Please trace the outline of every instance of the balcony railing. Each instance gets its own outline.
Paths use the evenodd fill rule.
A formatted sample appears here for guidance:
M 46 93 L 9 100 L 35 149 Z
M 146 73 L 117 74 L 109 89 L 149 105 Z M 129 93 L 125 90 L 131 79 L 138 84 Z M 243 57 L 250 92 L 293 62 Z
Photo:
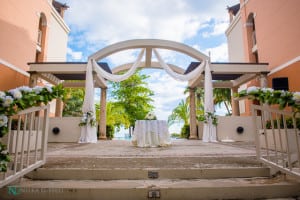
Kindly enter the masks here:
M 6 143 L 7 147 L 11 160 L 8 165 L 7 172 L 0 172 L 0 188 L 20 178 L 29 172 L 45 164 L 46 160 L 46 156 L 48 136 L 49 110 L 49 105 L 45 106 L 37 107 L 30 108 L 19 112 L 17 115 L 10 117 L 9 122 L 9 131 L 7 135 L 2 139 L 4 143 Z
M 255 137 L 256 145 L 257 157 L 262 163 L 266 164 L 272 168 L 283 172 L 290 175 L 300 178 L 300 132 L 297 126 L 297 120 L 293 112 L 275 109 L 265 105 L 265 106 L 252 105 L 252 110 L 253 120 L 255 124 L 256 130 Z M 259 122 L 255 119 L 260 118 Z

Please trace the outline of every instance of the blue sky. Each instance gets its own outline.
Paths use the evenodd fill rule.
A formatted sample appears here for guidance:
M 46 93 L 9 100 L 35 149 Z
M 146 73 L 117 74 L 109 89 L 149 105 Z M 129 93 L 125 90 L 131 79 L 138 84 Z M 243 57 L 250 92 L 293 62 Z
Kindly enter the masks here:
M 65 14 L 65 20 L 71 30 L 69 36 L 67 61 L 87 61 L 87 57 L 105 46 L 118 42 L 131 39 L 147 39 L 145 38 L 165 39 L 183 43 L 193 47 L 206 54 L 211 53 L 211 60 L 217 62 L 227 61 L 227 43 L 225 35 L 225 31 L 228 26 L 229 18 L 226 7 L 239 3 L 239 0 L 125 0 L 64 0 L 70 7 Z M 159 119 L 165 119 L 171 114 L 172 108 L 176 107 L 181 99 L 185 98 L 183 92 L 188 82 L 180 82 L 175 80 L 171 77 L 161 70 L 147 70 L 143 72 L 150 75 L 148 82 L 150 88 L 155 92 L 154 100 L 155 112 Z M 104 60 L 112 67 L 125 63 L 135 61 L 136 51 L 126 51 L 110 56 Z M 171 51 L 159 51 L 166 62 L 178 65 L 185 69 L 192 60 L 187 57 Z M 222 109 L 217 112 L 222 114 Z

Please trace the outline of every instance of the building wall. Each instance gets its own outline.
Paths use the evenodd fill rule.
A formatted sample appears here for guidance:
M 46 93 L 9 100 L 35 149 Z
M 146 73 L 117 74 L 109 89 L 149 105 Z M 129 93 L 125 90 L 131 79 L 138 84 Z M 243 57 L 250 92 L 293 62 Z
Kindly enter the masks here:
M 300 55 L 300 42 L 299 38 L 300 32 L 300 22 L 295 19 L 300 19 L 300 14 L 299 10 L 300 6 L 300 0 L 288 0 L 283 3 L 282 0 L 263 0 L 265 1 L 250 0 L 246 6 L 248 8 L 243 12 L 248 11 L 245 13 L 255 12 L 255 22 L 257 35 L 257 39 L 259 58 L 260 62 L 269 62 L 270 70 Z
M 48 38 L 51 33 L 50 32 L 51 23 L 56 24 L 51 21 L 51 13 L 53 10 L 51 0 L 28 0 L 24 1 L 16 0 L 1 0 L 0 5 L 0 61 L 4 61 L 0 63 L 0 91 L 9 89 L 28 84 L 29 75 L 25 72 L 29 70 L 28 62 L 36 62 L 36 57 L 39 25 L 41 16 L 44 16 L 45 20 L 42 27 L 45 32 L 43 39 L 42 52 L 39 57 L 39 61 L 47 61 Z M 62 50 L 58 50 L 58 53 L 63 53 L 64 55 L 60 57 L 65 59 L 67 33 L 66 32 L 62 40 L 58 37 L 57 41 L 61 43 L 64 42 Z M 53 51 L 52 47 L 49 52 Z M 57 31 L 58 29 L 52 28 Z M 54 24 L 53 27 L 57 27 Z
M 15 88 L 21 85 L 28 85 L 29 81 L 29 74 L 26 75 L 26 73 L 21 73 L 15 70 L 15 68 L 13 68 L 7 67 L 8 63 L 2 64 L 1 59 L 0 61 L 0 91 L 4 91 L 8 90 L 12 88 Z
M 53 11 L 51 15 L 50 26 L 50 33 L 48 39 L 47 60 L 48 61 L 58 62 L 62 62 L 66 61 L 67 48 L 68 34 L 70 30 L 69 29 L 65 24 L 60 16 L 55 10 L 53 7 Z
M 250 13 L 254 13 L 257 46 L 259 62 L 265 62 L 269 63 L 269 70 L 274 70 L 284 64 L 300 56 L 300 42 L 299 38 L 300 32 L 300 22 L 296 19 L 300 19 L 300 11 L 299 13 L 300 4 L 300 0 L 288 0 L 283 3 L 282 0 L 266 0 L 262 1 L 256 0 L 249 0 L 241 10 L 242 19 L 245 23 Z M 269 82 L 269 86 L 271 86 L 272 78 L 277 77 L 289 77 L 289 84 L 294 92 L 296 90 L 300 91 L 300 84 L 295 77 L 294 73 L 299 72 L 299 64 L 297 65 L 292 65 L 288 66 L 283 70 L 273 74 L 268 77 Z M 250 39 L 246 32 L 246 28 L 243 29 L 245 38 L 248 42 Z M 249 47 L 247 47 L 248 43 L 244 40 L 245 53 Z M 249 56 L 245 54 L 246 61 L 250 61 Z M 242 4 L 243 0 L 241 0 Z
M 231 51 L 238 51 L 236 47 L 236 43 L 243 44 L 244 62 L 253 62 L 255 61 L 252 50 L 253 45 L 252 40 L 252 36 L 249 32 L 249 27 L 251 27 L 248 17 L 252 14 L 254 18 L 255 25 L 256 45 L 258 56 L 258 62 L 264 63 L 269 63 L 268 87 L 272 87 L 272 82 L 273 78 L 284 77 L 288 78 L 290 91 L 300 91 L 300 82 L 298 79 L 298 75 L 300 72 L 300 42 L 299 38 L 300 32 L 300 24 L 298 19 L 300 19 L 300 12 L 298 11 L 300 7 L 300 0 L 290 0 L 286 1 L 278 0 L 240 0 L 240 10 L 238 14 L 241 18 L 241 26 L 235 25 L 233 26 L 235 18 L 231 23 L 227 31 L 230 35 L 227 35 L 228 40 L 229 56 L 230 61 L 237 61 L 233 54 L 238 55 L 240 52 L 231 53 Z M 245 116 L 250 114 L 250 101 L 245 101 L 245 105 L 243 108 Z M 235 40 L 234 33 L 242 31 L 243 38 L 243 42 L 241 43 L 237 36 Z M 248 83 L 247 86 L 255 85 L 259 86 L 259 80 L 256 79 Z M 228 32 L 231 27 L 232 31 Z M 240 102 L 241 105 L 244 102 Z
M 47 20 L 50 19 L 51 5 L 45 0 L 40 1 L 32 0 L 23 1 L 15 0 L 8 1 L 1 1 L 0 12 L 0 25 L 1 29 L 0 34 L 0 58 L 4 60 L 25 71 L 28 70 L 27 62 L 35 62 L 36 49 L 38 33 L 38 27 L 39 23 L 40 13 L 44 13 Z
M 245 58 L 243 48 L 244 50 L 243 41 L 243 35 L 242 28 L 243 24 L 241 20 L 240 14 L 238 14 L 234 19 L 234 20 L 230 26 L 227 30 L 226 33 L 228 45 L 228 48 L 229 62 L 244 62 Z

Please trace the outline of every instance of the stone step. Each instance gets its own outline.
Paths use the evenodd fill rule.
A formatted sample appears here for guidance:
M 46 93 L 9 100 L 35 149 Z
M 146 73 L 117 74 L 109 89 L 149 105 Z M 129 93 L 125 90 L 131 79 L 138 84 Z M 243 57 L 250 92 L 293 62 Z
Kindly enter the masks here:
M 47 158 L 47 162 L 44 166 L 44 168 L 77 168 L 98 169 L 102 169 L 123 168 L 127 169 L 136 168 L 168 168 L 166 169 L 175 168 L 207 168 L 248 167 L 258 167 L 262 166 L 255 156 L 208 156 L 194 157 L 184 156 L 152 157 L 86 157 L 57 157 L 49 156 Z
M 172 168 L 168 169 L 166 168 L 147 168 L 139 169 L 141 168 L 131 169 L 95 169 L 73 168 L 40 168 L 26 175 L 26 177 L 37 180 L 66 180 L 70 179 L 77 180 L 122 180 L 127 179 L 127 180 L 150 179 L 205 179 L 228 178 L 239 178 L 262 177 L 270 177 L 270 169 L 263 167 L 244 167 L 242 168 L 203 168 L 199 169 L 195 168 Z
M 146 199 L 177 200 L 208 199 L 252 199 L 281 198 L 296 197 L 300 195 L 300 183 L 293 180 L 286 180 L 281 176 L 273 178 L 248 178 L 212 179 L 197 179 L 185 180 L 171 179 L 149 180 L 113 180 L 109 181 L 97 180 L 55 180 L 41 181 L 23 180 L 19 185 L 13 185 L 0 189 L 0 193 L 1 199 L 19 199 L 44 200 L 53 199 L 58 200 L 62 199 L 66 200 L 87 199 L 115 200 L 125 199 L 136 200 Z

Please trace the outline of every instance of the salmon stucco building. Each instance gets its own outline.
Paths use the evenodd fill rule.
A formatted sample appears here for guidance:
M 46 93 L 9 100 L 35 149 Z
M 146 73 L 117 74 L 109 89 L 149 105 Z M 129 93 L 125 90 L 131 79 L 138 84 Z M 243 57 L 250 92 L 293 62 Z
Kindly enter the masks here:
M 28 62 L 62 61 L 66 61 L 67 46 L 68 34 L 70 30 L 63 19 L 64 13 L 68 6 L 54 0 L 28 0 L 24 1 L 14 0 L 4 0 L 0 2 L 0 84 L 0 91 L 8 90 L 10 89 L 29 84 L 29 73 L 26 72 L 29 70 Z
M 268 63 L 270 72 L 267 73 L 267 86 L 279 90 L 300 91 L 300 83 L 299 79 L 300 71 L 300 24 L 298 19 L 300 19 L 300 11 L 299 13 L 300 4 L 300 0 L 290 0 L 286 1 L 278 0 L 240 0 L 239 4 L 227 8 L 228 9 L 230 20 L 230 24 L 226 32 L 228 46 L 229 62 L 241 62 L 264 63 Z M 250 104 L 246 99 L 240 102 L 240 111 L 241 115 L 246 115 L 250 114 Z M 254 80 L 239 88 L 244 89 L 252 85 L 260 85 L 258 80 Z

